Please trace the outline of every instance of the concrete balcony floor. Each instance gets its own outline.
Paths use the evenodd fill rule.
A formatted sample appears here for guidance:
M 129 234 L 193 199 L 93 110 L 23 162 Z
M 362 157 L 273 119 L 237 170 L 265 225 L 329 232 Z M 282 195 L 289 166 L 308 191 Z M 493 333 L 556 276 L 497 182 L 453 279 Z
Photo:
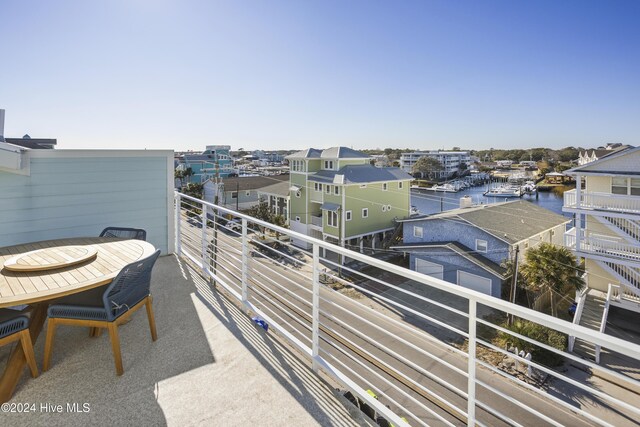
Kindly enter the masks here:
M 245 426 L 249 425 L 344 426 L 363 425 L 362 415 L 350 414 L 349 404 L 335 392 L 334 387 L 313 373 L 309 362 L 281 342 L 279 338 L 256 327 L 244 313 L 213 288 L 183 261 L 173 256 L 165 256 L 158 260 L 153 273 L 152 290 L 159 338 L 155 343 L 151 341 L 145 310 L 141 310 L 133 316 L 131 321 L 119 329 L 125 373 L 120 378 L 116 374 L 107 332 L 98 338 L 89 338 L 88 328 L 58 327 L 50 370 L 33 380 L 26 369 L 11 403 L 36 404 L 36 411 L 32 413 L 0 413 L 0 425 L 56 426 L 117 425 L 200 425 Z M 90 413 L 66 413 L 66 403 L 89 403 Z M 39 369 L 42 365 L 45 329 L 34 345 Z M 63 413 L 49 413 L 41 410 L 41 404 L 63 405 Z M 4 368 L 11 346 L 5 346 L 0 351 L 0 370 Z

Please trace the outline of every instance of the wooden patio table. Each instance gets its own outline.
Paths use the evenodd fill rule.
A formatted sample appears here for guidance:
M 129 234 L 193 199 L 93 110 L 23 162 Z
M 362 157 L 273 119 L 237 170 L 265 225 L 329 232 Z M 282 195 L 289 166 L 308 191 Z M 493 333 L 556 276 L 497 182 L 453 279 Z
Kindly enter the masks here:
M 125 265 L 150 256 L 155 250 L 154 246 L 144 241 L 101 237 L 88 237 L 51 240 L 0 248 L 0 308 L 26 304 L 33 306 L 29 329 L 34 344 L 43 327 L 49 303 L 58 298 L 90 289 L 110 283 Z M 12 396 L 20 378 L 25 370 L 26 360 L 21 345 L 16 345 L 11 353 L 0 382 L 0 403 L 7 402 Z

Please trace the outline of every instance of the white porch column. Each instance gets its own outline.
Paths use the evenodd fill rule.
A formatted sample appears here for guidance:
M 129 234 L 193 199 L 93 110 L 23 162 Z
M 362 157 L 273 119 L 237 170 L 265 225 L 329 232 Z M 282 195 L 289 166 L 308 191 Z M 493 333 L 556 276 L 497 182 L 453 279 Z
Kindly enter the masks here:
M 363 249 L 364 249 L 363 245 L 364 239 L 365 238 L 361 237 L 357 240 L 359 240 L 360 253 L 363 253 Z
M 576 208 L 579 212 L 576 212 L 575 224 L 576 234 L 576 251 L 580 251 L 581 246 L 582 224 L 582 219 L 579 210 L 581 206 L 582 184 L 581 179 L 581 175 L 577 173 L 576 178 Z

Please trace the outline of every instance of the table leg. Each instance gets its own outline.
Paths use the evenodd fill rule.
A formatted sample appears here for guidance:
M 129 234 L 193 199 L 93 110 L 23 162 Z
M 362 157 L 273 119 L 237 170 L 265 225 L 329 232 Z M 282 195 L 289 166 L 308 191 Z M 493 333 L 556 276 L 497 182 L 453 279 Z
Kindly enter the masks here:
M 4 403 L 10 400 L 21 377 L 25 373 L 26 359 L 21 345 L 17 344 L 10 355 L 3 375 L 0 381 L 0 403 Z M 37 338 L 42 330 L 43 326 L 47 316 L 47 303 L 36 304 L 31 314 L 29 330 L 32 342 L 35 344 Z

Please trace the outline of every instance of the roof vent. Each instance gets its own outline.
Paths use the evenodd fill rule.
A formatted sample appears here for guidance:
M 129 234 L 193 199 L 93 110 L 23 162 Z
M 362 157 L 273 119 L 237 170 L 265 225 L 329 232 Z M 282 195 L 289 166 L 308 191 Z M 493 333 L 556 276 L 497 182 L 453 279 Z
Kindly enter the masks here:
M 473 204 L 471 196 L 467 195 L 460 198 L 460 208 L 467 208 L 472 207 Z

